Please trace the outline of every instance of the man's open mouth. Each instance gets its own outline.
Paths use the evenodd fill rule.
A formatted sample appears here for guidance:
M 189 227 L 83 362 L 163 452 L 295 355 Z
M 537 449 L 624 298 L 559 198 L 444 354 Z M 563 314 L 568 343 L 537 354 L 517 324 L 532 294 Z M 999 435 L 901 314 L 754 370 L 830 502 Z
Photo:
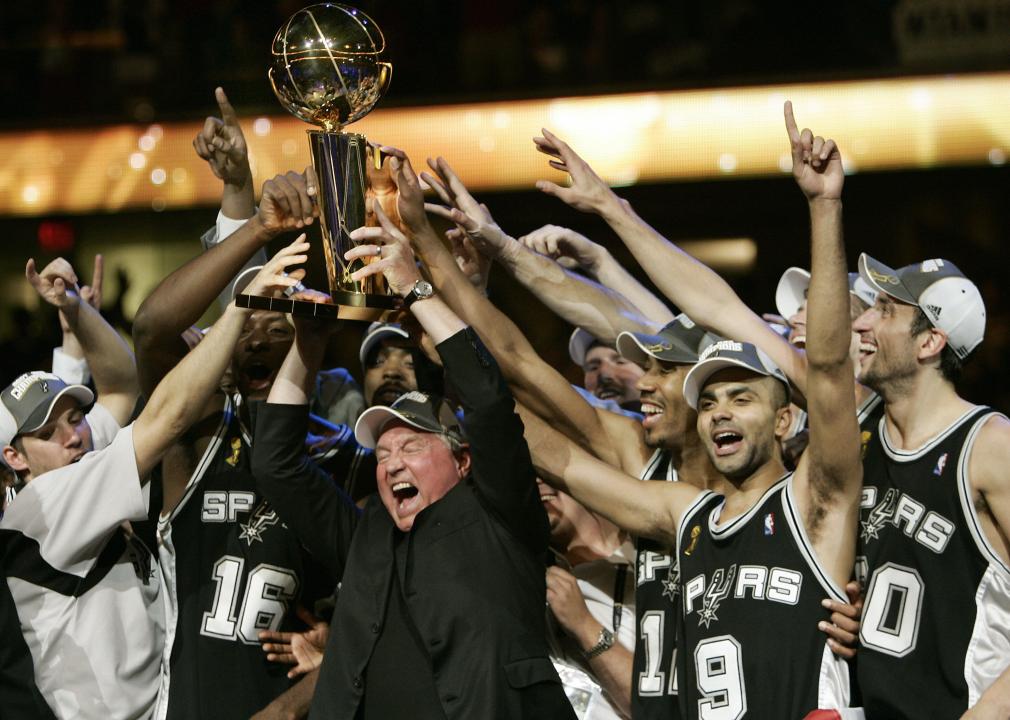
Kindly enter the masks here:
M 720 430 L 713 435 L 713 439 L 716 449 L 716 456 L 722 456 L 734 454 L 741 446 L 743 441 L 743 435 L 732 430 Z

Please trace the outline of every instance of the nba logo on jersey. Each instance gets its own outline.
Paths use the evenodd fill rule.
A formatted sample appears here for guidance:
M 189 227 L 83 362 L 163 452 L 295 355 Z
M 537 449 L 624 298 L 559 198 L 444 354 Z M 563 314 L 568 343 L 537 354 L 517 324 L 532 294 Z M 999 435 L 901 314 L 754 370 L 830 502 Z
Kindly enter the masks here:
M 775 520 L 774 513 L 769 513 L 764 517 L 763 531 L 765 536 L 773 536 L 775 533 Z
M 946 464 L 948 456 L 947 451 L 939 457 L 935 468 L 933 472 L 934 476 L 941 476 Z

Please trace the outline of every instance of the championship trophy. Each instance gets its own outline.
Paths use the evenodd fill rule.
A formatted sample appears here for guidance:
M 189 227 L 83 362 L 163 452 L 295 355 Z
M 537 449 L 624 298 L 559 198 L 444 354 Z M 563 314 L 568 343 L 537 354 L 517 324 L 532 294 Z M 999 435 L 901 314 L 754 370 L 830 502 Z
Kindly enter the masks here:
M 401 307 L 402 299 L 390 293 L 381 273 L 356 282 L 349 276 L 371 258 L 347 263 L 343 254 L 355 245 L 348 234 L 360 226 L 376 224 L 370 201 L 377 195 L 385 210 L 391 197 L 395 209 L 395 193 L 389 193 L 390 179 L 378 147 L 370 146 L 363 135 L 341 131 L 344 127 L 369 113 L 387 89 L 393 67 L 381 59 L 386 44 L 379 26 L 363 11 L 344 5 L 327 3 L 310 6 L 296 12 L 279 29 L 272 44 L 272 66 L 267 75 L 280 102 L 293 116 L 319 127 L 308 131 L 313 164 L 319 183 L 317 198 L 329 289 L 333 305 L 279 298 L 242 295 L 236 298 L 241 305 L 311 316 L 370 321 L 382 319 Z

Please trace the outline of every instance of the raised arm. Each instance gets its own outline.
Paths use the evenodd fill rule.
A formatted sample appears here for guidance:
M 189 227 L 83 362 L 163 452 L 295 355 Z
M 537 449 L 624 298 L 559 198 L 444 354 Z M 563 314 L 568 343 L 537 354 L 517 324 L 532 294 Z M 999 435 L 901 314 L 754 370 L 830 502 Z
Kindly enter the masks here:
M 505 384 L 498 366 L 476 334 L 437 295 L 413 301 L 410 311 L 431 338 L 443 362 L 447 383 L 451 384 L 464 409 L 464 425 L 471 453 L 473 483 L 483 500 L 507 526 L 535 552 L 545 552 L 549 539 L 549 529 L 535 481 L 535 475 L 523 434 L 523 428 L 514 408 L 515 403 Z M 375 210 L 381 232 L 369 233 L 369 239 L 378 244 L 362 244 L 345 254 L 348 261 L 371 256 L 379 258 L 357 271 L 352 277 L 356 280 L 382 272 L 395 295 L 406 296 L 421 279 L 408 238 L 391 223 L 376 202 Z
M 566 492 L 588 508 L 609 520 L 622 529 L 638 536 L 650 537 L 671 546 L 676 544 L 678 519 L 702 492 L 690 483 L 669 482 L 644 482 L 594 457 L 563 436 L 537 415 L 520 406 L 520 415 L 526 428 L 526 436 L 535 468 L 544 481 Z
M 448 174 L 453 172 L 443 159 L 431 165 L 442 181 L 426 173 L 421 175 L 447 205 L 426 204 L 428 210 L 452 221 L 471 238 L 481 252 L 496 260 L 518 281 L 550 309 L 569 323 L 586 329 L 604 342 L 613 343 L 621 331 L 654 333 L 662 324 L 642 314 L 641 310 L 619 292 L 564 268 L 552 259 L 534 251 L 505 233 L 497 226 L 486 207 L 476 202 L 454 174 L 451 183 Z
M 86 384 L 90 379 L 90 370 L 79 342 L 70 327 L 65 317 L 60 312 L 59 320 L 63 336 L 61 346 L 53 349 L 52 372 L 69 384 Z M 104 273 L 104 260 L 102 254 L 95 254 L 91 285 L 80 286 L 80 298 L 96 310 L 101 311 L 103 277 Z
M 718 274 L 674 245 L 636 214 L 628 202 L 618 197 L 581 157 L 562 140 L 545 129 L 543 137 L 534 139 L 538 149 L 552 158 L 549 165 L 570 175 L 572 182 L 570 187 L 562 187 L 552 182 L 542 180 L 537 183 L 538 188 L 580 210 L 599 214 L 622 240 L 659 290 L 677 307 L 697 323 L 724 337 L 752 343 L 768 354 L 783 370 L 795 386 L 803 393 L 806 377 L 804 355 L 791 346 L 743 303 L 730 286 Z
M 478 332 L 500 365 L 506 379 L 517 398 L 542 414 L 566 434 L 607 460 L 637 472 L 645 460 L 640 425 L 634 421 L 605 411 L 597 411 L 587 404 L 559 373 L 542 360 L 516 326 L 469 283 L 428 222 L 418 181 L 405 157 L 395 157 L 394 177 L 400 190 L 401 217 L 412 234 L 412 239 L 442 299 L 468 324 Z M 365 228 L 357 231 L 359 239 L 365 240 L 377 229 Z M 452 171 L 442 161 L 448 178 Z
M 855 536 L 862 482 L 859 427 L 856 419 L 854 375 L 849 351 L 851 336 L 845 250 L 843 240 L 841 194 L 844 178 L 840 154 L 833 140 L 814 137 L 809 129 L 798 131 L 790 102 L 785 105 L 786 126 L 791 146 L 794 178 L 808 200 L 811 223 L 811 280 L 808 292 L 807 327 L 807 405 L 811 440 L 796 472 L 797 497 L 807 528 L 819 557 L 842 587 L 849 580 L 855 557 Z
M 574 264 L 595 279 L 604 287 L 613 290 L 632 304 L 640 314 L 658 327 L 662 327 L 673 321 L 675 315 L 667 306 L 636 279 L 616 260 L 607 248 L 570 229 L 553 225 L 547 225 L 519 238 L 519 242 L 541 254 L 554 259 L 567 268 Z
M 33 258 L 26 265 L 26 277 L 42 298 L 58 309 L 69 330 L 76 339 L 91 371 L 100 404 L 107 409 L 121 426 L 128 423 L 135 407 L 139 391 L 136 365 L 132 351 L 120 335 L 89 303 L 81 301 L 77 275 L 66 260 L 58 258 L 45 267 L 41 273 L 37 272 Z
M 249 258 L 280 232 L 302 228 L 312 223 L 316 210 L 313 199 L 317 182 L 310 167 L 303 175 L 291 172 L 268 181 L 264 186 L 259 213 L 220 244 L 195 257 L 165 278 L 142 304 L 134 320 L 133 336 L 140 361 L 142 391 L 148 393 L 188 350 L 180 335 L 198 320 L 207 308 L 235 276 Z
M 133 439 L 139 475 L 143 481 L 165 453 L 192 424 L 202 416 L 208 399 L 217 389 L 221 378 L 231 359 L 235 344 L 250 311 L 236 306 L 232 303 L 199 344 L 180 361 L 156 387 L 133 427 Z M 282 250 L 250 283 L 250 292 L 263 293 L 286 285 L 286 279 L 279 276 L 278 270 L 298 261 L 299 248 L 304 248 L 301 236 L 296 242 Z
M 235 220 L 249 219 L 254 215 L 256 208 L 253 179 L 248 157 L 248 148 L 236 113 L 222 87 L 217 87 L 214 94 L 220 111 L 220 118 L 211 116 L 206 118 L 204 126 L 194 139 L 193 144 L 198 156 L 205 160 L 216 177 L 222 180 L 224 185 L 222 197 L 221 212 L 225 217 Z

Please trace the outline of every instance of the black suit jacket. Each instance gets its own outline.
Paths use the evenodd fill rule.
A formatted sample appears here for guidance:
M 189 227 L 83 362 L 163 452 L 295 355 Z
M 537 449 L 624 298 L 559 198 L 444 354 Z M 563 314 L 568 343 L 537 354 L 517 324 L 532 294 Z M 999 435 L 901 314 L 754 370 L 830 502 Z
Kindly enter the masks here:
M 545 628 L 546 589 L 544 563 L 550 535 L 521 423 L 496 363 L 469 327 L 438 345 L 447 375 L 464 407 L 464 425 L 471 448 L 472 474 L 441 499 L 418 514 L 409 533 L 403 591 L 408 610 L 431 659 L 436 689 L 447 719 L 575 718 L 547 652 Z M 305 406 L 264 405 L 258 414 L 253 466 L 263 493 L 310 550 L 343 576 L 326 652 L 311 710 L 311 718 L 353 718 L 362 699 L 366 667 L 386 617 L 388 591 L 394 569 L 394 523 L 376 494 L 370 498 L 360 516 L 334 491 L 332 483 L 304 458 Z

